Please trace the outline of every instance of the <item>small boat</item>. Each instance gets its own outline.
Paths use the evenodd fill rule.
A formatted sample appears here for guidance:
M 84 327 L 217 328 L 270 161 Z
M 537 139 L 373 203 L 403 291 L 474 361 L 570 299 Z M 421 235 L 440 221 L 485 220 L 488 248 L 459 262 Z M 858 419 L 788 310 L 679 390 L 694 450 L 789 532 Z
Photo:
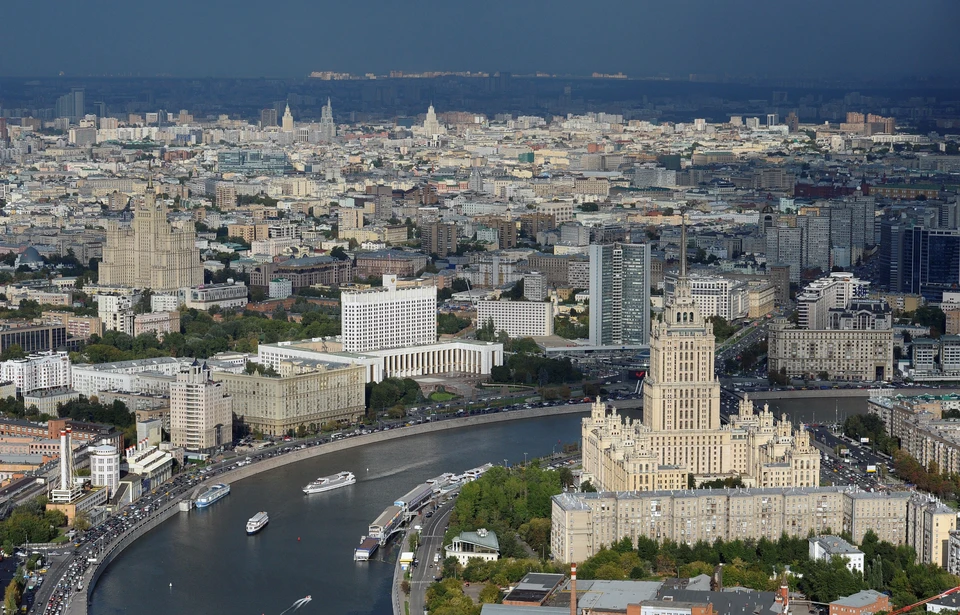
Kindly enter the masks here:
M 255 534 L 264 528 L 269 521 L 268 513 L 261 511 L 248 520 L 246 527 L 246 532 L 249 536 Z
M 351 485 L 356 483 L 356 477 L 352 472 L 346 471 L 333 475 L 319 478 L 303 488 L 304 493 L 311 494 L 324 492 Z

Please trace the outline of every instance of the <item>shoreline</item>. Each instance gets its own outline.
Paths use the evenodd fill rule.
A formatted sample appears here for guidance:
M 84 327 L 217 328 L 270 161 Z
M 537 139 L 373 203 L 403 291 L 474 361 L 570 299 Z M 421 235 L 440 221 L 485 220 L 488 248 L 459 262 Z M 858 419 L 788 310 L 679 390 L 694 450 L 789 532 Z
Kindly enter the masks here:
M 179 502 L 189 498 L 198 488 L 218 483 L 231 484 L 261 473 L 305 460 L 335 452 L 406 437 L 479 425 L 589 412 L 590 403 L 579 403 L 557 406 L 525 409 L 499 413 L 448 419 L 352 437 L 287 453 L 234 469 L 203 481 L 179 497 L 169 502 L 153 516 L 135 527 L 106 551 L 95 565 L 85 573 L 85 600 L 72 602 L 66 612 L 70 615 L 86 615 L 98 580 L 110 565 L 123 551 L 137 540 L 179 513 Z M 275 447 L 262 449 L 268 452 L 292 443 L 280 443 Z M 624 400 L 638 404 L 640 400 Z

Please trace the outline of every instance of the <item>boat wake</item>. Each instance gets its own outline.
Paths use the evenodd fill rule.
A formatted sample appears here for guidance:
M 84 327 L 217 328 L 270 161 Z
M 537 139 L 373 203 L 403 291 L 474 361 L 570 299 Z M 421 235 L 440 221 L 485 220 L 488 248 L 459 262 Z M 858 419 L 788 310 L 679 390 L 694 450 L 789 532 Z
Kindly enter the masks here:
M 376 480 L 396 475 L 407 471 L 413 469 L 434 464 L 434 460 L 423 460 L 421 461 L 397 468 L 392 468 L 385 472 L 372 475 L 362 476 L 361 480 L 365 481 Z
M 280 615 L 284 615 L 289 612 L 295 612 L 299 610 L 303 606 L 308 603 L 312 601 L 312 597 L 309 595 L 305 597 L 294 602 L 293 605 L 281 613 Z

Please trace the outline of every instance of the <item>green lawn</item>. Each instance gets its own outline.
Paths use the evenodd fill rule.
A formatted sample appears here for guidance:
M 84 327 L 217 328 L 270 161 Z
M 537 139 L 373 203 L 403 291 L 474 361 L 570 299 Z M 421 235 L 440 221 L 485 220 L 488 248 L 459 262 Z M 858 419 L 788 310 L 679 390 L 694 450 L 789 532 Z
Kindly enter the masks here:
M 458 396 L 452 393 L 446 392 L 439 391 L 432 393 L 429 397 L 430 400 L 436 402 L 446 402 L 454 399 L 458 397 Z

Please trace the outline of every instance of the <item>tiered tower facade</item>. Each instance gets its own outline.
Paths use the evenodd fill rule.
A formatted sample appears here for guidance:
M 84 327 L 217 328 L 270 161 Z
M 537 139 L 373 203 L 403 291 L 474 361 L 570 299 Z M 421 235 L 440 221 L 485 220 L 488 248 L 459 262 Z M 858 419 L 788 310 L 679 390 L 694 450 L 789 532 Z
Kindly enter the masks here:
M 99 272 L 100 284 L 152 289 L 158 292 L 200 285 L 204 282 L 203 269 L 193 230 L 175 230 L 167 220 L 167 208 L 162 201 L 158 202 L 151 183 L 147 189 L 143 203 L 136 207 L 132 227 L 121 227 L 116 221 L 108 224 L 102 262 Z
M 748 486 L 773 487 L 818 486 L 820 454 L 811 446 L 809 433 L 801 426 L 796 432 L 784 415 L 778 424 L 766 406 L 758 414 L 748 399 L 741 401 L 739 412 L 726 427 L 720 423 L 720 386 L 714 374 L 714 337 L 712 325 L 702 317 L 692 296 L 686 270 L 686 226 L 681 231 L 681 270 L 674 299 L 666 308 L 662 319 L 653 325 L 650 342 L 650 368 L 644 386 L 642 422 L 622 418 L 615 409 L 610 413 L 600 399 L 595 403 L 590 417 L 583 420 L 582 431 L 584 472 L 598 489 L 612 491 L 643 491 L 684 488 L 713 479 L 738 477 Z

